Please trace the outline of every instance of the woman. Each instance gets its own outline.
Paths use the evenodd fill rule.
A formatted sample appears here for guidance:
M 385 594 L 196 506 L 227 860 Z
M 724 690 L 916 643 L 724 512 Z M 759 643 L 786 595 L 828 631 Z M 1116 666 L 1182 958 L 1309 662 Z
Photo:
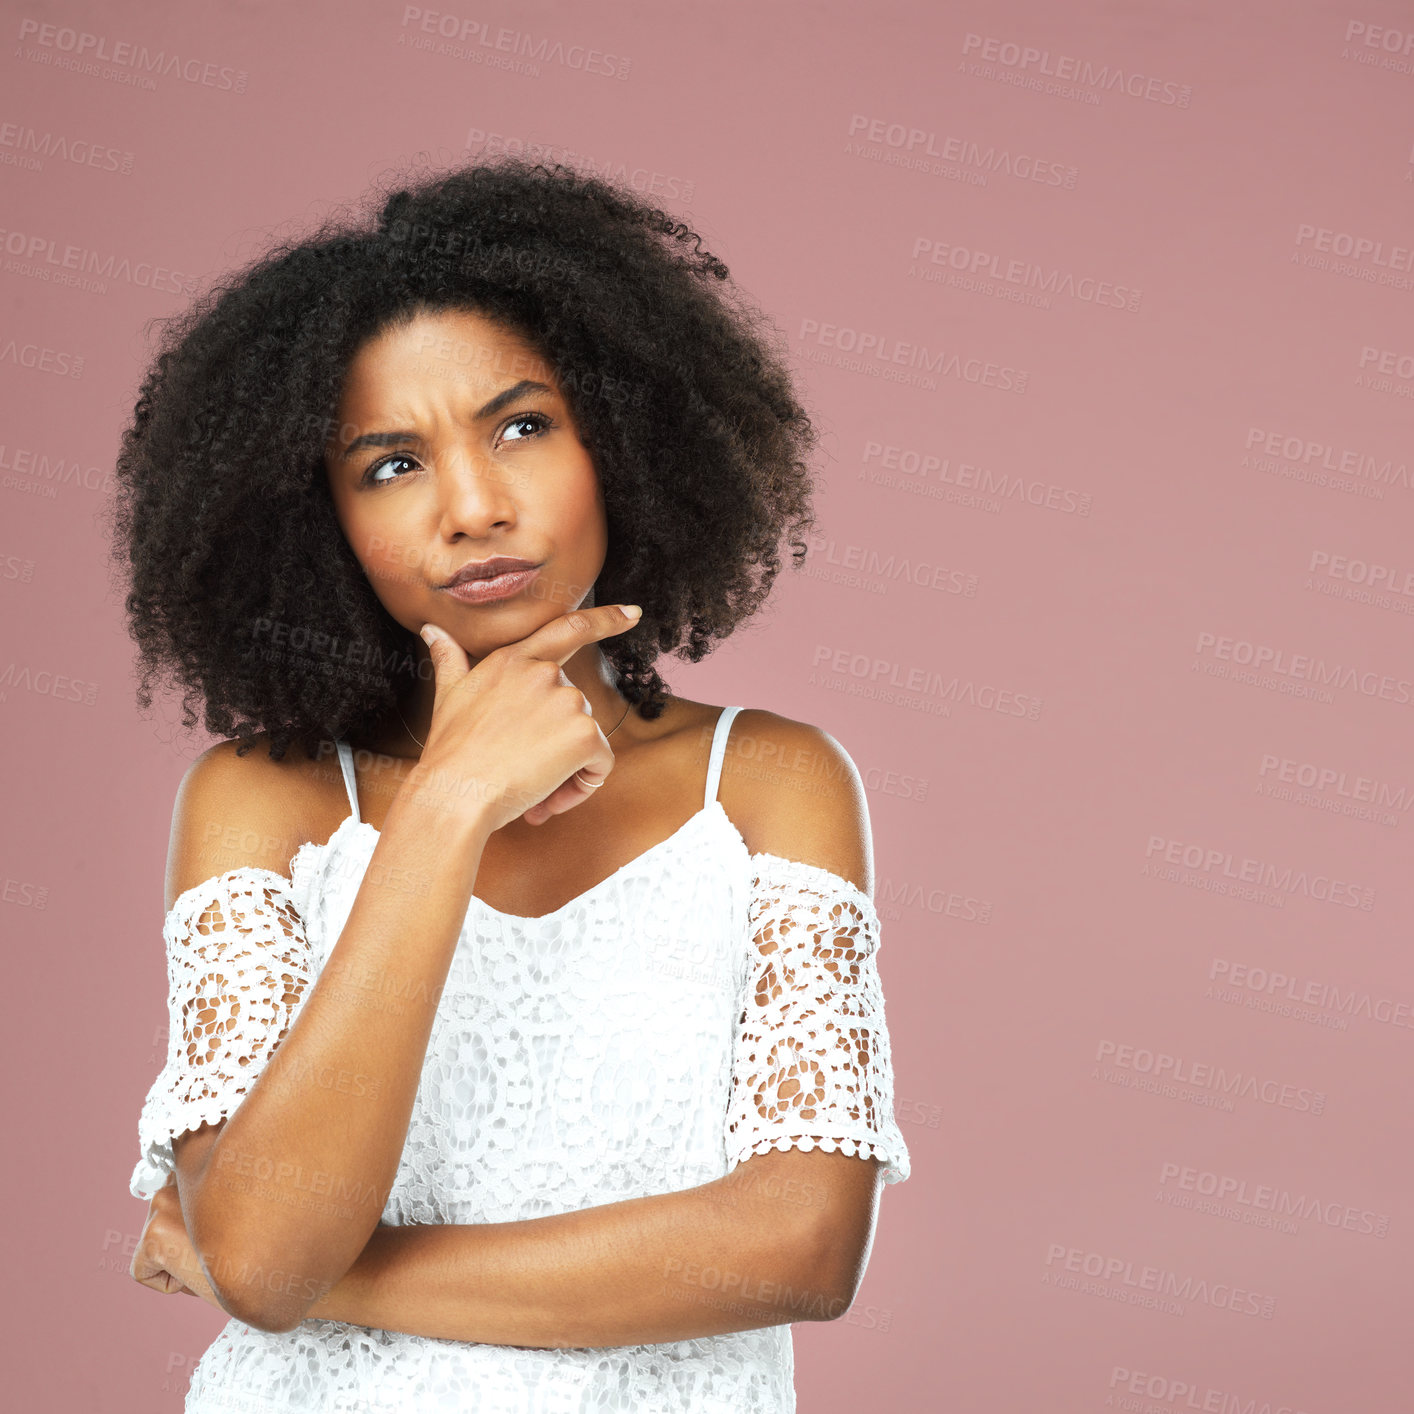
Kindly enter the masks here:
M 671 694 L 653 664 L 663 651 L 696 661 L 761 606 L 779 569 L 779 542 L 810 527 L 812 427 L 762 326 L 696 235 L 631 193 L 570 171 L 507 158 L 448 173 L 387 197 L 379 212 L 280 248 L 205 297 L 168 332 L 123 441 L 116 522 L 147 708 L 154 674 L 170 671 L 222 741 L 193 762 L 177 794 L 167 878 L 170 1052 L 143 1108 L 132 1192 L 152 1205 L 131 1275 L 156 1290 L 192 1292 L 232 1318 L 194 1370 L 185 1409 L 793 1410 L 790 1322 L 843 1316 L 866 1265 L 880 1184 L 907 1178 L 879 980 L 867 803 L 851 758 L 825 731 L 762 709 L 717 708 Z

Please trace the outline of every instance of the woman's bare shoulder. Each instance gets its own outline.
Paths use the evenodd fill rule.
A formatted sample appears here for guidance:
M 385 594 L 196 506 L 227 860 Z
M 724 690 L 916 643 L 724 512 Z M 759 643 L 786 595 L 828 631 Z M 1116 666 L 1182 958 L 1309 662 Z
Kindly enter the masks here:
M 330 811 L 331 786 L 343 792 L 336 750 L 330 742 L 327 753 L 312 759 L 296 744 L 279 761 L 270 756 L 268 734 L 260 733 L 243 755 L 236 739 L 213 744 L 190 763 L 177 789 L 173 812 L 166 879 L 166 908 L 192 886 L 240 867 L 267 869 L 289 877 L 289 864 L 299 847 L 320 831 Z
M 723 760 L 719 798 L 741 833 L 750 853 L 766 853 L 817 865 L 852 881 L 867 894 L 872 891 L 873 873 L 871 829 L 864 783 L 849 751 L 826 729 L 762 708 L 742 708 L 733 722 Z

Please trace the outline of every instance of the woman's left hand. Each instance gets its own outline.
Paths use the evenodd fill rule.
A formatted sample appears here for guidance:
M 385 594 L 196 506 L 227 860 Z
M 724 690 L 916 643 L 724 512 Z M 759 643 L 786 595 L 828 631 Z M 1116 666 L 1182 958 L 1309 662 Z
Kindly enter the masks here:
M 130 1275 L 139 1283 L 163 1294 L 191 1294 L 218 1309 L 223 1309 L 204 1273 L 185 1226 L 175 1175 L 170 1174 L 166 1185 L 155 1193 L 150 1202 L 149 1211 L 130 1270 Z

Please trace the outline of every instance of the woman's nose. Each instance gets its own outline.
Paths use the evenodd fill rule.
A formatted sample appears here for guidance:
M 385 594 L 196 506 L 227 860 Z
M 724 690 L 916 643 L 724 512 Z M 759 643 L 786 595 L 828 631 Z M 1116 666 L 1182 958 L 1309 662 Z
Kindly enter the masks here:
M 492 460 L 459 451 L 445 453 L 436 467 L 436 492 L 438 499 L 441 532 L 445 537 L 460 532 L 478 536 L 491 526 L 515 520 L 514 473 Z

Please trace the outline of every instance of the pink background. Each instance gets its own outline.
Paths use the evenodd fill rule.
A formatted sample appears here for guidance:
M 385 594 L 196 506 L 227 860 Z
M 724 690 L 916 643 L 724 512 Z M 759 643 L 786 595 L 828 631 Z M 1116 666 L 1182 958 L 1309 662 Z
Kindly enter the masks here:
M 796 1328 L 800 1409 L 1406 1412 L 1411 1407 L 1409 1138 L 1414 977 L 1409 966 L 1411 761 L 1414 460 L 1414 10 L 1406 3 L 958 3 L 496 4 L 437 12 L 384 3 L 88 4 L 10 6 L 0 67 L 3 421 L 0 697 L 10 758 L 3 849 L 12 1236 L 5 1285 L 14 1408 L 86 1411 L 177 1411 L 191 1366 L 224 1319 L 195 1300 L 164 1301 L 126 1276 L 145 1208 L 127 1194 L 139 1109 L 165 1046 L 162 880 L 174 789 L 206 739 L 183 736 L 174 702 L 144 719 L 132 699 L 132 655 L 98 517 L 145 358 L 144 321 L 182 309 L 185 295 L 418 154 L 438 166 L 522 145 L 632 181 L 690 220 L 778 323 L 826 436 L 820 541 L 762 620 L 696 669 L 669 659 L 668 680 L 697 700 L 763 706 L 825 727 L 849 749 L 869 786 L 900 1120 L 914 1177 L 885 1193 L 871 1267 L 848 1319 Z M 113 259 L 139 273 L 64 283 L 65 261 Z M 180 59 L 155 81 L 118 57 L 127 44 Z

